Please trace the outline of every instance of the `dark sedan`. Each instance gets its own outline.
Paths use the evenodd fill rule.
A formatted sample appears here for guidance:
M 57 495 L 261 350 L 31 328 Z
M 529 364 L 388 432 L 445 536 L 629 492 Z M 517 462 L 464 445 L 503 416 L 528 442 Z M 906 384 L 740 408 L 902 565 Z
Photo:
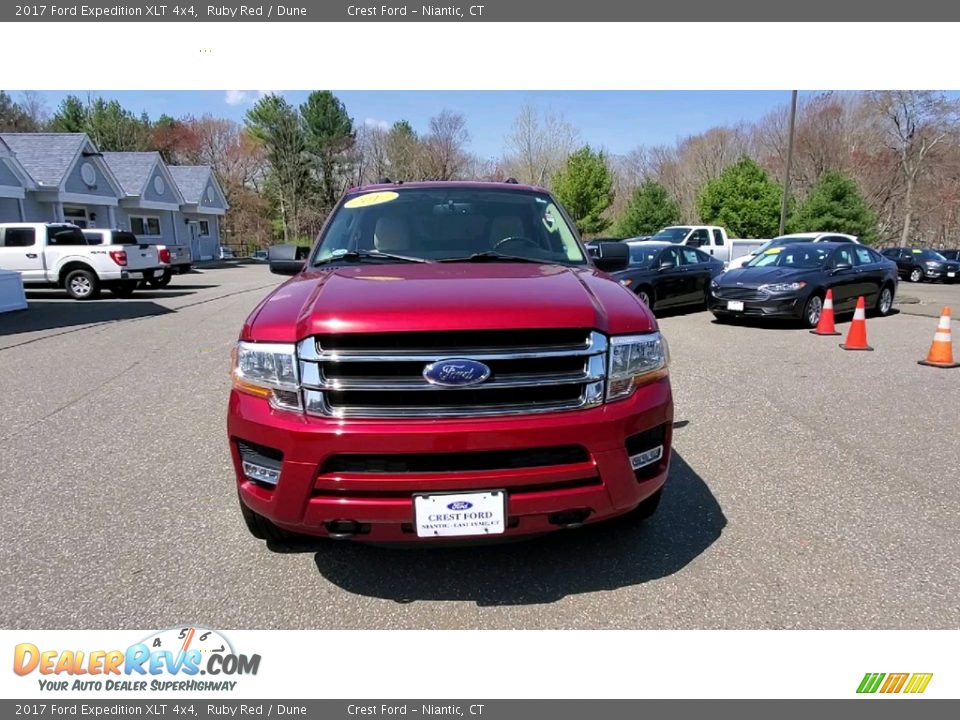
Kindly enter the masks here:
M 960 262 L 949 259 L 942 254 L 930 249 L 912 248 L 892 248 L 883 251 L 883 255 L 897 264 L 899 274 L 913 282 L 941 280 L 950 283 L 960 281 Z
M 630 249 L 630 263 L 627 269 L 614 273 L 615 277 L 625 286 L 632 290 L 652 311 L 690 305 L 704 306 L 709 295 L 711 279 L 723 272 L 722 262 L 694 248 L 658 242 L 627 242 Z
M 813 328 L 819 320 L 826 291 L 832 290 L 835 311 L 841 313 L 854 310 L 858 296 L 864 296 L 867 308 L 885 316 L 891 311 L 898 280 L 896 265 L 873 250 L 864 246 L 828 242 L 815 244 L 792 245 L 771 248 L 749 262 L 744 268 L 727 271 L 712 281 L 709 308 L 719 320 L 745 316 L 794 318 Z

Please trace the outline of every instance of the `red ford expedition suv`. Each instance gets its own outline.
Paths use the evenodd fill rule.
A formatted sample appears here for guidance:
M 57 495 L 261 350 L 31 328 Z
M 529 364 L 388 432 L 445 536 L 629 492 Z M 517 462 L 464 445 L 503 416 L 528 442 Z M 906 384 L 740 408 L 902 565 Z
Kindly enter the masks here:
M 308 255 L 287 244 L 270 249 L 271 270 L 293 277 L 269 294 L 249 315 L 235 350 L 228 414 L 228 432 L 242 513 L 250 531 L 258 538 L 281 542 L 307 535 L 385 542 L 533 534 L 590 523 L 633 511 L 642 518 L 655 511 L 668 470 L 673 412 L 667 345 L 653 316 L 634 294 L 604 273 L 626 267 L 628 247 L 616 242 L 602 242 L 589 258 L 566 211 L 544 190 L 514 183 L 428 182 L 376 185 L 350 190 L 334 209 Z

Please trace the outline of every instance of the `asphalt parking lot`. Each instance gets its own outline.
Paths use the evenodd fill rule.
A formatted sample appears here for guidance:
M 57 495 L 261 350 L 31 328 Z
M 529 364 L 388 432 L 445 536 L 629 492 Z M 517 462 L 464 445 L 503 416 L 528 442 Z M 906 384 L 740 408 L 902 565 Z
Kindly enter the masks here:
M 246 314 L 278 279 L 263 266 L 242 266 L 177 276 L 167 289 L 138 293 L 133 299 L 75 303 L 58 293 L 31 292 L 29 311 L 0 317 L 0 527 L 0 624 L 5 628 L 147 628 L 194 622 L 217 628 L 741 628 L 957 628 L 960 624 L 960 463 L 956 449 L 960 412 L 960 371 L 921 367 L 944 304 L 960 315 L 960 286 L 900 285 L 899 314 L 867 321 L 872 353 L 845 352 L 836 346 L 844 338 L 816 337 L 795 327 L 717 325 L 706 311 L 675 315 L 660 321 L 671 346 L 676 411 L 675 456 L 660 512 L 645 526 L 620 521 L 522 543 L 446 550 L 396 550 L 327 541 L 302 552 L 276 553 L 248 535 L 238 513 L 224 431 L 230 352 Z

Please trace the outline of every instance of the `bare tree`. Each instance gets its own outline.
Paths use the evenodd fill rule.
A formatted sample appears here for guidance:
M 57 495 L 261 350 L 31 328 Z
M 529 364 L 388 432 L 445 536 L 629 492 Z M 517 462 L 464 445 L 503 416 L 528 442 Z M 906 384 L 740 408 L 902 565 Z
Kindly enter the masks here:
M 378 125 L 365 124 L 358 130 L 355 148 L 354 169 L 355 182 L 359 184 L 376 182 L 390 175 L 390 165 L 388 155 L 388 130 Z
M 41 94 L 35 91 L 23 91 L 18 105 L 37 128 L 44 128 L 50 120 L 50 115 L 48 106 L 46 101 Z
M 914 195 L 918 180 L 927 168 L 936 151 L 943 141 L 955 133 L 958 116 L 957 102 L 948 100 L 943 94 L 930 91 L 883 91 L 871 93 L 870 98 L 876 107 L 883 124 L 889 148 L 897 154 L 904 183 L 903 214 L 900 236 L 900 247 L 906 246 L 909 240 L 915 207 Z
M 421 165 L 422 175 L 425 179 L 442 180 L 456 179 L 462 175 L 468 164 L 469 159 L 464 148 L 469 140 L 465 116 L 444 109 L 440 114 L 431 118 L 429 122 L 429 134 L 423 139 Z
M 505 164 L 519 181 L 529 184 L 548 186 L 553 175 L 579 145 L 579 133 L 562 115 L 548 111 L 541 114 L 533 105 L 525 105 L 518 113 L 512 130 L 506 139 L 507 158 Z

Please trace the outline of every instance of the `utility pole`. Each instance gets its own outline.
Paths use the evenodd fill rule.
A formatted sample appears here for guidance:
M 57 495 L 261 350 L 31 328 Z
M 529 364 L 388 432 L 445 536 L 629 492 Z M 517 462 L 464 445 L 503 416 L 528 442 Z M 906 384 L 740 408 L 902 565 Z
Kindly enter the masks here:
M 796 112 L 798 91 L 792 91 L 790 116 L 789 117 L 789 130 L 787 156 L 783 186 L 783 190 L 779 228 L 779 234 L 783 235 L 785 231 L 785 226 L 790 186 L 791 169 L 793 152 Z

